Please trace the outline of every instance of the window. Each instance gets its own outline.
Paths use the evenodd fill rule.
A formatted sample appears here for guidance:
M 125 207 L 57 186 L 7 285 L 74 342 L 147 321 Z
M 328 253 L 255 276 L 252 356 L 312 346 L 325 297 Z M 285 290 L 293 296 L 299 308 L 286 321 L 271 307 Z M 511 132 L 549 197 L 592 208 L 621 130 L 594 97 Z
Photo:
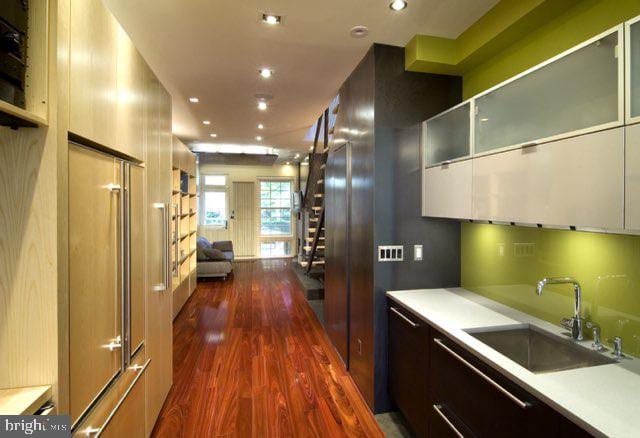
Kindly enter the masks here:
M 203 175 L 204 184 L 202 184 L 203 191 L 202 196 L 201 215 L 202 225 L 215 227 L 226 228 L 228 217 L 226 175 Z
M 264 241 L 260 243 L 260 256 L 265 258 L 272 257 L 286 257 L 291 255 L 291 241 Z
M 260 233 L 264 236 L 288 236 L 292 234 L 291 186 L 291 181 L 260 181 Z

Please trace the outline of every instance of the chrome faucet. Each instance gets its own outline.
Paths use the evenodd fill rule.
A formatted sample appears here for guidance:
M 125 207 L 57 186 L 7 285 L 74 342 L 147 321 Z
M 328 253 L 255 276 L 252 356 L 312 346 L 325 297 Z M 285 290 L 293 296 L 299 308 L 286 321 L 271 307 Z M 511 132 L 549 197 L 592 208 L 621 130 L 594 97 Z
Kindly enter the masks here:
M 574 316 L 569 319 L 563 319 L 561 323 L 566 328 L 571 331 L 573 340 L 581 341 L 584 339 L 583 332 L 583 319 L 581 316 L 581 287 L 577 281 L 570 277 L 556 277 L 552 278 L 544 278 L 537 283 L 536 292 L 540 296 L 545 286 L 549 284 L 572 284 L 574 289 Z

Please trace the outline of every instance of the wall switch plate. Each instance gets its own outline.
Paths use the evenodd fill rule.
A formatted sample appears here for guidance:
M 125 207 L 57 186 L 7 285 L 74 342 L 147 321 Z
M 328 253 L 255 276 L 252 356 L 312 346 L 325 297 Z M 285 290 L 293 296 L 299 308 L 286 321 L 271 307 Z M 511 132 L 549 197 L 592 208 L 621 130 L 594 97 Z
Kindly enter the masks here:
M 414 245 L 414 261 L 422 261 L 423 259 L 423 245 Z
M 403 258 L 404 254 L 403 245 L 390 245 L 385 246 L 378 246 L 378 262 L 387 262 L 402 261 L 405 259 Z

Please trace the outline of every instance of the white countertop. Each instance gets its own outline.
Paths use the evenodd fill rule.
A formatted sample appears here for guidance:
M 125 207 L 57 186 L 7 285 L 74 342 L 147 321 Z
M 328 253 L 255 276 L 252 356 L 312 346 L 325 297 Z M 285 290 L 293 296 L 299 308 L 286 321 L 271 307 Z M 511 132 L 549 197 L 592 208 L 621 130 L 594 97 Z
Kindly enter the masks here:
M 535 374 L 471 336 L 464 330 L 498 327 L 521 326 L 525 324 L 532 324 L 557 335 L 564 332 L 562 328 L 461 288 L 431 289 L 387 292 L 387 296 L 407 308 L 418 317 L 438 329 L 482 360 L 594 435 L 617 437 L 637 437 L 640 432 L 640 358 L 624 359 L 618 363 L 563 371 Z M 591 340 L 581 343 L 590 349 Z

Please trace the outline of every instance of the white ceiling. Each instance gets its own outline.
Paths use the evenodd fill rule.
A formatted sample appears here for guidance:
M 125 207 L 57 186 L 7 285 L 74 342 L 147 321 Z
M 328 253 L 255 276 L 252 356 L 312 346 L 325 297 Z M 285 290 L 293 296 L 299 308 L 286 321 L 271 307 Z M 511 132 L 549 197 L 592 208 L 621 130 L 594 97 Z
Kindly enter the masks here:
M 173 131 L 184 140 L 249 145 L 260 144 L 293 151 L 305 151 L 309 145 L 303 141 L 305 133 L 336 94 L 340 86 L 374 42 L 403 46 L 416 34 L 456 37 L 496 4 L 498 0 L 409 0 L 408 9 L 396 13 L 389 8 L 390 0 L 104 0 L 173 97 Z M 265 113 L 256 109 L 255 93 L 271 93 L 274 97 Z M 262 12 L 284 15 L 282 26 L 267 26 L 260 21 Z M 371 32 L 363 39 L 350 38 L 349 31 L 355 25 L 366 25 Z M 266 81 L 256 73 L 261 66 L 274 69 L 275 75 Z M 198 97 L 201 103 L 191 104 L 187 99 L 192 96 Z M 257 134 L 265 137 L 261 144 L 255 140 Z M 265 125 L 264 131 L 257 131 L 258 122 Z M 204 119 L 212 121 L 210 126 L 201 125 Z M 219 135 L 216 139 L 209 138 L 212 131 Z

